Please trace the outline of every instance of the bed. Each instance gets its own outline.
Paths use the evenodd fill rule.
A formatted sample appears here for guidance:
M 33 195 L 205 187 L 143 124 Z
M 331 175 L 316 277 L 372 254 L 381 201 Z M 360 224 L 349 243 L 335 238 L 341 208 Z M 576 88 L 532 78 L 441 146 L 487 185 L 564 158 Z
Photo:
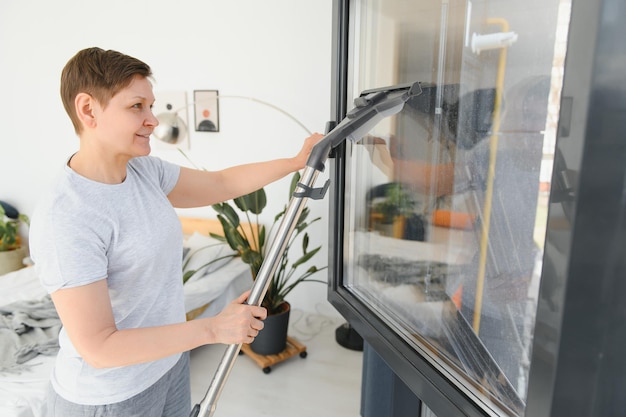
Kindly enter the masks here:
M 226 258 L 210 264 L 211 259 L 226 257 L 231 252 L 228 246 L 209 236 L 210 233 L 222 234 L 222 228 L 218 220 L 181 217 L 184 237 L 184 261 L 187 270 L 198 270 L 184 285 L 185 295 L 185 306 L 188 320 L 217 314 L 227 304 L 252 286 L 252 280 L 249 267 L 238 258 Z M 45 390 L 47 386 L 55 356 L 39 354 L 10 372 L 0 372 L 0 417 L 41 417 Z M 33 267 L 29 267 L 0 276 L 0 307 L 19 302 L 45 299 L 46 293 L 40 285 Z

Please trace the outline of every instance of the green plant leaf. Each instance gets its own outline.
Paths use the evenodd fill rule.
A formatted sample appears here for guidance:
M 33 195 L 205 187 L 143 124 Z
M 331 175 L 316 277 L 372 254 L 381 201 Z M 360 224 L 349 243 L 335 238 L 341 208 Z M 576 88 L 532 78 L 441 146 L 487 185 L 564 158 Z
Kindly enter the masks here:
M 249 194 L 236 198 L 233 200 L 236 205 L 241 211 L 246 212 L 250 212 L 257 215 L 261 213 L 266 206 L 267 202 L 266 194 L 263 188 L 262 188 Z
M 218 204 L 211 206 L 218 214 L 218 219 L 220 214 L 230 223 L 233 228 L 239 227 L 240 221 L 239 216 L 232 206 L 227 203 Z
M 218 219 L 222 226 L 224 232 L 225 238 L 231 248 L 232 249 L 240 253 L 242 253 L 245 249 L 250 247 L 246 239 L 242 237 L 237 228 L 233 227 L 233 226 L 223 215 L 218 215 Z
M 266 231 L 265 225 L 260 225 L 259 229 L 259 233 L 258 240 L 259 240 L 258 244 L 258 248 L 260 251 L 265 247 Z
M 307 206 L 302 211 L 298 219 L 297 224 L 299 224 L 304 223 L 309 215 L 310 212 Z
M 263 261 L 263 257 L 259 252 L 249 248 L 242 252 L 241 257 L 242 261 L 249 265 L 250 265 L 251 271 L 254 279 L 255 279 L 261 266 Z
M 190 270 L 186 272 L 185 272 L 183 276 L 183 284 L 187 282 L 197 271 L 195 270 Z
M 226 203 L 219 203 L 211 205 L 211 208 L 217 212 L 219 214 L 223 214 L 223 205 Z
M 300 173 L 296 171 L 292 177 L 289 190 L 288 201 L 292 197 L 296 187 L 301 177 Z
M 311 259 L 321 248 L 321 246 L 305 254 L 292 264 L 292 268 L 294 268 L 294 269 L 300 265 L 305 263 Z
M 287 207 L 283 207 L 285 208 L 277 214 L 274 218 L 274 223 L 278 222 L 279 219 L 285 214 Z
M 217 234 L 212 232 L 210 232 L 209 235 L 213 238 L 220 241 L 227 243 L 227 242 L 226 238 L 222 235 Z
M 30 226 L 30 220 L 28 216 L 24 214 L 20 213 L 18 215 L 19 220 L 23 222 L 29 226 Z

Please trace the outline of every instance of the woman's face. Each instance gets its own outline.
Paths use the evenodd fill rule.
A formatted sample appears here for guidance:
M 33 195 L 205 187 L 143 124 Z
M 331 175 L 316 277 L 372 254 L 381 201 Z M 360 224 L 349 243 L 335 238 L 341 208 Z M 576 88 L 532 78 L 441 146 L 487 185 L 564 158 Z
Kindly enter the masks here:
M 113 154 L 130 158 L 148 155 L 150 151 L 150 136 L 159 122 L 151 111 L 154 100 L 154 96 L 151 83 L 144 77 L 136 76 L 127 87 L 116 93 L 105 107 L 97 106 L 97 137 L 103 151 Z

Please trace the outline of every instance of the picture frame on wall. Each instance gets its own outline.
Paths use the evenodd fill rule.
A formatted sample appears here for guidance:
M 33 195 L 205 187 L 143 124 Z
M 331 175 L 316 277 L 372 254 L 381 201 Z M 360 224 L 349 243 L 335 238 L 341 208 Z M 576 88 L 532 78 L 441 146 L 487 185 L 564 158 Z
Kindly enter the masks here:
M 195 130 L 199 132 L 220 132 L 219 119 L 219 90 L 194 90 L 194 100 Z

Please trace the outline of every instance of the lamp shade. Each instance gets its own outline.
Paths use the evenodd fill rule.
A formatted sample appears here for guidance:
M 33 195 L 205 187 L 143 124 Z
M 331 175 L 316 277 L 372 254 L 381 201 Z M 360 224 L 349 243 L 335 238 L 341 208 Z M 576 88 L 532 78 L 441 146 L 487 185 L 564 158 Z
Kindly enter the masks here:
M 156 116 L 160 124 L 153 130 L 153 136 L 159 140 L 171 144 L 175 144 L 183 140 L 187 134 L 187 127 L 183 120 L 174 112 L 164 112 Z

